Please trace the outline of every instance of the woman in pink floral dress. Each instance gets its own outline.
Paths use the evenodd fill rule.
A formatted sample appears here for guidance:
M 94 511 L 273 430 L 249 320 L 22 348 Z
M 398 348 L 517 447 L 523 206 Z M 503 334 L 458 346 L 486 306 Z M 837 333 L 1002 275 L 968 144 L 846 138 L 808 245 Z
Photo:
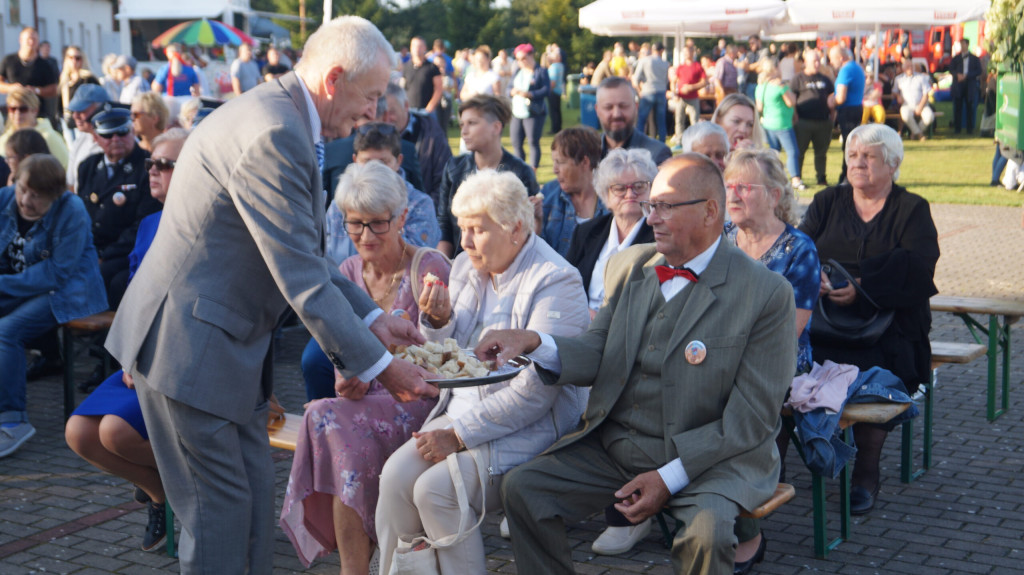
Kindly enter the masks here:
M 306 410 L 280 520 L 281 527 L 290 538 L 302 562 L 308 567 L 314 559 L 339 548 L 342 575 L 367 572 L 376 536 L 374 517 L 378 494 L 378 476 L 385 460 L 421 426 L 437 399 L 399 403 L 375 380 L 361 394 L 311 401 Z M 420 316 L 415 298 L 426 274 L 431 273 L 447 284 L 450 267 L 446 257 L 431 250 L 416 259 L 416 247 L 407 245 L 400 237 L 407 206 L 405 186 L 398 174 L 375 161 L 364 165 L 352 164 L 339 181 L 337 195 L 344 210 L 346 228 L 359 253 L 342 262 L 339 271 L 367 292 L 386 312 L 404 310 L 415 322 Z

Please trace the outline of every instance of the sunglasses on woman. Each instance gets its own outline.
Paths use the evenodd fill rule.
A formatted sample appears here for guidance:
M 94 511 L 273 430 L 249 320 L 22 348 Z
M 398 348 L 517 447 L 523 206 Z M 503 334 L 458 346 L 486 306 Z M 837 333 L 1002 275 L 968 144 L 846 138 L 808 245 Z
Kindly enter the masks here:
M 16 112 L 23 113 L 23 114 L 28 112 L 32 109 L 27 106 L 7 106 L 8 113 L 12 113 Z
M 163 158 L 148 158 L 144 160 L 144 167 L 147 172 L 155 167 L 160 172 L 164 172 L 173 170 L 176 164 L 176 161 Z

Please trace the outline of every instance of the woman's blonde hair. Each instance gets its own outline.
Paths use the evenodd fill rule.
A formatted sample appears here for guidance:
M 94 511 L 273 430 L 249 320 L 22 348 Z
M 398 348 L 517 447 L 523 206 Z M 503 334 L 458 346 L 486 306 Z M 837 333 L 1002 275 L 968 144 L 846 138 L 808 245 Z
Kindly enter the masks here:
M 37 115 L 40 109 L 40 100 L 37 95 L 27 88 L 19 87 L 12 90 L 7 96 L 7 106 L 20 104 L 36 111 Z M 13 119 L 9 114 L 5 126 L 5 131 L 9 132 L 13 130 L 16 130 L 20 127 L 13 123 Z
M 157 117 L 156 129 L 162 132 L 166 129 L 170 113 L 168 108 L 161 94 L 154 92 L 146 92 L 138 95 L 133 99 L 133 104 L 137 103 L 143 112 Z
M 771 149 L 761 148 L 759 149 L 738 149 L 732 152 L 724 172 L 724 177 L 727 181 L 731 176 L 739 172 L 750 174 L 758 174 L 767 188 L 780 190 L 779 200 L 774 210 L 774 214 L 779 220 L 795 226 L 799 221 L 795 193 L 777 152 Z
M 469 176 L 459 187 L 452 200 L 451 211 L 458 218 L 486 214 L 506 231 L 512 231 L 517 223 L 522 223 L 526 232 L 532 229 L 534 210 L 528 199 L 527 190 L 524 184 L 511 172 L 498 172 L 494 170 L 483 170 Z

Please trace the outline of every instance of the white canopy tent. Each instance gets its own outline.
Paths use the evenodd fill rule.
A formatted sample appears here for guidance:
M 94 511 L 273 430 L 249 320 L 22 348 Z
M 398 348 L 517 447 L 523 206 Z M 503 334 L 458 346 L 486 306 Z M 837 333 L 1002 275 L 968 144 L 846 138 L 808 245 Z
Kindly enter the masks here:
M 781 0 L 637 0 L 631 3 L 620 0 L 599 0 L 580 9 L 579 16 L 579 25 L 598 35 L 616 36 L 631 35 L 659 35 L 676 37 L 675 47 L 676 57 L 683 38 L 690 36 L 715 36 L 760 34 L 771 26 L 772 22 L 785 17 L 785 3 Z

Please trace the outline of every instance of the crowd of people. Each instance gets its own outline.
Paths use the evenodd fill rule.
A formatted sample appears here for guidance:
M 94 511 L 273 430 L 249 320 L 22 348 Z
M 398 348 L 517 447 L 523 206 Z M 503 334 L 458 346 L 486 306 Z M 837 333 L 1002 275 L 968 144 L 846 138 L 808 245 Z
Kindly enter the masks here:
M 98 386 L 67 421 L 66 443 L 94 466 L 131 481 L 149 516 L 141 548 L 154 549 L 166 537 L 165 503 L 182 521 L 182 572 L 270 572 L 274 537 L 273 470 L 265 427 L 274 415 L 271 340 L 289 315 L 305 325 L 311 337 L 300 358 L 308 401 L 279 522 L 304 565 L 338 549 L 342 574 L 367 573 L 375 553 L 384 574 L 402 556 L 426 553 L 443 573 L 481 573 L 486 567 L 479 521 L 501 509 L 520 571 L 573 573 L 564 522 L 603 511 L 608 525 L 592 545 L 597 554 L 622 554 L 648 534 L 653 516 L 664 509 L 684 525 L 672 545 L 676 573 L 748 573 L 763 559 L 767 542 L 757 522 L 737 518 L 775 492 L 787 443 L 779 415 L 794 380 L 829 362 L 891 371 L 894 393 L 907 395 L 930 377 L 929 308 L 939 244 L 927 201 L 897 184 L 904 151 L 900 134 L 883 122 L 862 124 L 866 75 L 841 45 L 828 51 L 829 74 L 818 51 L 785 46 L 776 59 L 754 37 L 744 51 L 724 42 L 708 57 L 688 45 L 673 72 L 657 42 L 634 58 L 619 44 L 592 71 L 600 129 L 559 125 L 565 55 L 553 44 L 539 57 L 530 43 L 493 54 L 485 45 L 447 57 L 444 43 L 414 39 L 399 54 L 369 21 L 341 16 L 312 33 L 293 69 L 275 62 L 260 70 L 245 47 L 231 69 L 234 96 L 217 108 L 193 97 L 202 84 L 179 47 L 147 86 L 130 57 L 112 59 L 113 81 L 94 77 L 80 48 L 67 47 L 62 69 L 52 69 L 38 53 L 36 31 L 24 29 L 17 62 L 38 72 L 40 86 L 0 69 L 0 91 L 7 93 L 8 127 L 0 142 L 11 176 L 0 192 L 0 371 L 6 374 L 0 389 L 0 457 L 11 455 L 36 433 L 28 419 L 25 382 L 60 367 L 57 325 L 108 309 L 117 311 L 106 347 L 123 369 L 109 378 L 98 365 L 82 388 Z M 426 369 L 392 355 L 388 347 L 449 339 L 498 365 L 525 353 L 533 365 L 492 386 L 437 389 Z M 855 347 L 815 338 L 812 316 L 823 300 L 869 318 L 877 306 L 895 315 L 877 340 Z M 882 482 L 878 463 L 888 427 L 858 423 L 851 503 L 854 514 L 870 513 Z M 894 87 L 912 137 L 923 137 L 930 83 L 906 64 Z M 795 205 L 803 154 L 813 142 L 819 191 L 802 219 Z M 844 173 L 829 187 L 823 162 L 835 121 L 843 131 Z M 539 185 L 540 137 L 550 117 L 555 180 Z M 449 113 L 457 120 L 463 151 L 454 156 L 446 134 Z M 668 109 L 676 112 L 678 156 L 665 144 Z M 846 285 L 821 261 L 840 263 L 856 280 Z M 710 121 L 699 121 L 706 94 L 715 100 Z M 60 101 L 50 122 L 40 98 Z M 508 128 L 514 151 L 501 145 Z

